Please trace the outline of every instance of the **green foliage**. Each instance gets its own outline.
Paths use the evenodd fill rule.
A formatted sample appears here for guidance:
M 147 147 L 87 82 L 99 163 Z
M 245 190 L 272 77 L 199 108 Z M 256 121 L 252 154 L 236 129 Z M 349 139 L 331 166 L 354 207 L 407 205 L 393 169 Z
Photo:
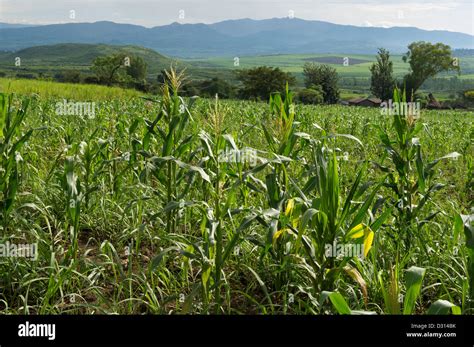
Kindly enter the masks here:
M 408 51 L 402 59 L 410 64 L 410 71 L 404 78 L 401 87 L 406 89 L 408 100 L 411 100 L 411 96 L 418 90 L 427 79 L 435 76 L 440 72 L 453 70 L 459 72 L 460 68 L 452 56 L 451 49 L 450 47 L 441 43 L 433 44 L 426 42 L 421 41 L 412 43 L 408 47 Z
M 262 100 L 268 100 L 271 93 L 284 93 L 286 84 L 290 85 L 294 85 L 296 82 L 295 78 L 290 74 L 282 71 L 280 68 L 276 68 L 264 66 L 260 66 L 252 69 L 238 71 L 237 75 L 242 84 L 242 87 L 239 92 L 241 97 L 244 98 L 251 99 L 250 98 Z
M 420 268 L 415 266 L 413 266 L 407 270 L 405 277 L 406 277 L 406 284 L 407 288 L 404 303 L 403 314 L 412 314 L 414 310 L 416 301 L 421 291 L 422 282 L 426 271 L 424 268 Z
M 142 82 L 146 79 L 147 75 L 147 65 L 144 59 L 139 56 L 131 56 L 130 59 L 129 63 L 126 67 L 126 72 L 134 81 L 138 82 Z
M 124 61 L 126 56 L 125 54 L 113 54 L 115 55 L 97 57 L 93 62 L 91 69 L 97 77 L 100 83 L 105 84 L 109 86 L 115 83 L 120 83 L 124 82 L 126 77 Z
M 118 53 L 113 55 L 97 57 L 93 62 L 91 69 L 97 76 L 99 83 L 109 85 L 134 82 L 143 82 L 147 74 L 147 66 L 145 62 L 141 57 L 135 56 L 131 56 L 126 53 Z
M 62 73 L 55 76 L 59 81 L 67 83 L 80 83 L 82 79 L 82 77 L 79 71 L 71 70 L 67 70 Z
M 307 88 L 302 90 L 298 92 L 297 96 L 297 100 L 302 103 L 305 104 L 311 104 L 315 105 L 318 104 L 322 104 L 324 101 L 324 93 L 321 86 L 319 85 L 312 85 L 311 88 Z
M 371 74 L 371 90 L 374 95 L 382 100 L 386 101 L 390 99 L 392 95 L 392 91 L 395 85 L 395 81 L 393 75 L 393 63 L 390 59 L 390 55 L 388 51 L 382 48 L 378 52 L 377 58 L 377 62 L 373 64 L 370 68 Z
M 303 72 L 305 79 L 305 84 L 307 88 L 311 88 L 312 85 L 320 85 L 323 91 L 324 95 L 324 102 L 331 104 L 336 103 L 339 99 L 340 91 L 339 93 L 338 82 L 339 77 L 335 69 L 328 65 L 324 64 L 320 65 L 310 62 L 304 64 Z
M 417 120 L 418 116 L 408 109 L 408 112 L 393 115 L 392 128 L 395 132 L 395 137 L 391 139 L 388 132 L 384 130 L 380 131 L 379 136 L 392 166 L 388 167 L 377 163 L 378 168 L 387 175 L 387 181 L 384 185 L 396 194 L 395 208 L 399 241 L 403 240 L 406 250 L 410 249 L 413 236 L 418 234 L 422 227 L 438 213 L 432 212 L 426 215 L 426 209 L 435 193 L 445 186 L 435 181 L 435 165 L 444 159 L 457 158 L 461 154 L 454 152 L 427 163 L 424 157 L 420 140 L 417 136 L 423 129 L 423 124 Z M 399 105 L 406 104 L 407 100 L 405 92 L 401 96 L 399 89 L 394 89 L 393 101 Z
M 218 77 L 214 77 L 213 79 L 207 80 L 201 82 L 196 85 L 196 93 L 204 97 L 214 97 L 217 95 L 223 99 L 234 98 L 236 95 L 236 91 L 233 85 Z

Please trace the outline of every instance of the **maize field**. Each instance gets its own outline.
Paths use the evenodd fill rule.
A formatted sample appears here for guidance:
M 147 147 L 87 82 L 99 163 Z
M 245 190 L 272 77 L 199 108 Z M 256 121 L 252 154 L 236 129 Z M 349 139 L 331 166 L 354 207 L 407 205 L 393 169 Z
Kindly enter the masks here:
M 306 106 L 294 103 L 289 89 L 285 95 L 273 94 L 268 103 L 179 97 L 183 77 L 171 70 L 160 95 L 148 96 L 122 95 L 112 96 L 89 95 L 88 108 L 72 107 L 61 96 L 27 92 L 11 93 L 6 87 L 0 95 L 0 241 L 2 253 L 8 250 L 5 245 L 34 245 L 35 257 L 0 256 L 0 311 L 7 314 L 320 314 L 472 314 L 474 310 L 473 112 L 422 109 L 420 115 L 381 115 L 380 109 L 342 106 Z M 403 92 L 395 90 L 393 100 L 404 101 Z

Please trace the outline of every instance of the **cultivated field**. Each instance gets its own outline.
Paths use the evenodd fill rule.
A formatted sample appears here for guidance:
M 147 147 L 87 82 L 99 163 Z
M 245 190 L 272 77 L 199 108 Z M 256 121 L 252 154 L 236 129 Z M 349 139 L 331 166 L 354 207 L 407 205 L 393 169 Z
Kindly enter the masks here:
M 420 117 L 381 115 L 380 110 L 340 106 L 302 106 L 291 103 L 291 92 L 266 103 L 179 98 L 177 76 L 161 95 L 141 97 L 138 92 L 95 86 L 0 80 L 0 238 L 2 243 L 37 244 L 37 259 L 0 257 L 0 311 L 7 313 L 29 314 L 82 313 L 118 313 L 335 314 L 375 313 L 379 314 L 474 313 L 474 233 L 472 225 L 474 116 L 472 112 L 422 110 Z
M 264 65 L 279 67 L 285 71 L 294 73 L 298 75 L 302 73 L 304 63 L 310 61 L 323 64 L 328 64 L 335 68 L 341 77 L 370 78 L 370 67 L 376 60 L 376 55 L 336 54 L 282 54 L 280 55 L 242 56 L 238 60 L 239 65 L 238 68 L 252 68 Z M 213 57 L 206 59 L 190 59 L 186 60 L 197 67 L 236 69 L 234 57 Z M 474 57 L 470 56 L 464 56 L 459 58 L 460 67 L 463 73 L 459 78 L 470 79 L 474 78 Z M 409 64 L 404 62 L 401 55 L 392 55 L 394 77 L 401 77 L 408 72 Z M 438 76 L 452 76 L 457 75 L 454 73 L 445 73 Z M 347 58 L 346 64 L 344 66 L 344 58 Z

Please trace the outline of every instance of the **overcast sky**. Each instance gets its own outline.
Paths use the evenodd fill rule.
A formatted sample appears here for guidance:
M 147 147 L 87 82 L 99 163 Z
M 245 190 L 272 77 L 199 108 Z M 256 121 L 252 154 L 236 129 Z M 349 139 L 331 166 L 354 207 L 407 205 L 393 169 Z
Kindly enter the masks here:
M 43 24 L 74 22 L 90 22 L 106 20 L 122 23 L 138 24 L 149 27 L 177 22 L 186 23 L 211 23 L 229 19 L 248 18 L 261 19 L 293 15 L 298 18 L 327 21 L 340 24 L 349 24 L 361 26 L 413 26 L 430 30 L 440 29 L 474 34 L 474 0 L 313 0 L 0 0 L 0 22 Z M 70 18 L 73 13 L 76 18 Z

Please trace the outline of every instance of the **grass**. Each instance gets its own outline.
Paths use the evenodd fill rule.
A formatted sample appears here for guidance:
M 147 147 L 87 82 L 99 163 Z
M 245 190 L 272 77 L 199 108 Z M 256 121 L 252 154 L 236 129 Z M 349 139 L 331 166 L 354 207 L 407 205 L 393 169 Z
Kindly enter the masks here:
M 1 309 L 4 313 L 45 314 L 73 313 L 170 314 L 355 314 L 361 311 L 380 314 L 472 313 L 473 288 L 471 207 L 473 198 L 473 112 L 423 110 L 420 119 L 384 116 L 376 109 L 339 106 L 314 106 L 293 105 L 291 91 L 266 103 L 180 98 L 181 77 L 173 74 L 170 85 L 160 95 L 141 98 L 138 93 L 111 88 L 1 79 L 2 90 L 17 93 L 9 103 L 1 103 L 0 119 L 19 117 L 12 132 L 11 122 L 0 122 L 3 134 L 0 139 L 3 166 L 11 169 L 0 171 L 2 207 L 0 242 L 38 243 L 38 260 L 0 257 Z M 96 102 L 95 117 L 56 114 L 55 103 L 64 99 Z M 363 244 L 364 256 L 329 256 L 326 251 L 327 244 Z M 222 153 L 241 153 L 245 148 L 252 150 L 252 160 L 223 160 Z
M 0 91 L 4 93 L 14 93 L 24 95 L 30 95 L 35 94 L 45 99 L 50 98 L 64 98 L 68 100 L 81 100 L 85 101 L 90 100 L 100 101 L 101 100 L 124 99 L 128 99 L 142 95 L 138 91 L 131 89 L 125 89 L 117 87 L 110 87 L 94 85 L 63 83 L 58 83 L 50 81 L 34 80 L 16 79 L 0 78 Z

